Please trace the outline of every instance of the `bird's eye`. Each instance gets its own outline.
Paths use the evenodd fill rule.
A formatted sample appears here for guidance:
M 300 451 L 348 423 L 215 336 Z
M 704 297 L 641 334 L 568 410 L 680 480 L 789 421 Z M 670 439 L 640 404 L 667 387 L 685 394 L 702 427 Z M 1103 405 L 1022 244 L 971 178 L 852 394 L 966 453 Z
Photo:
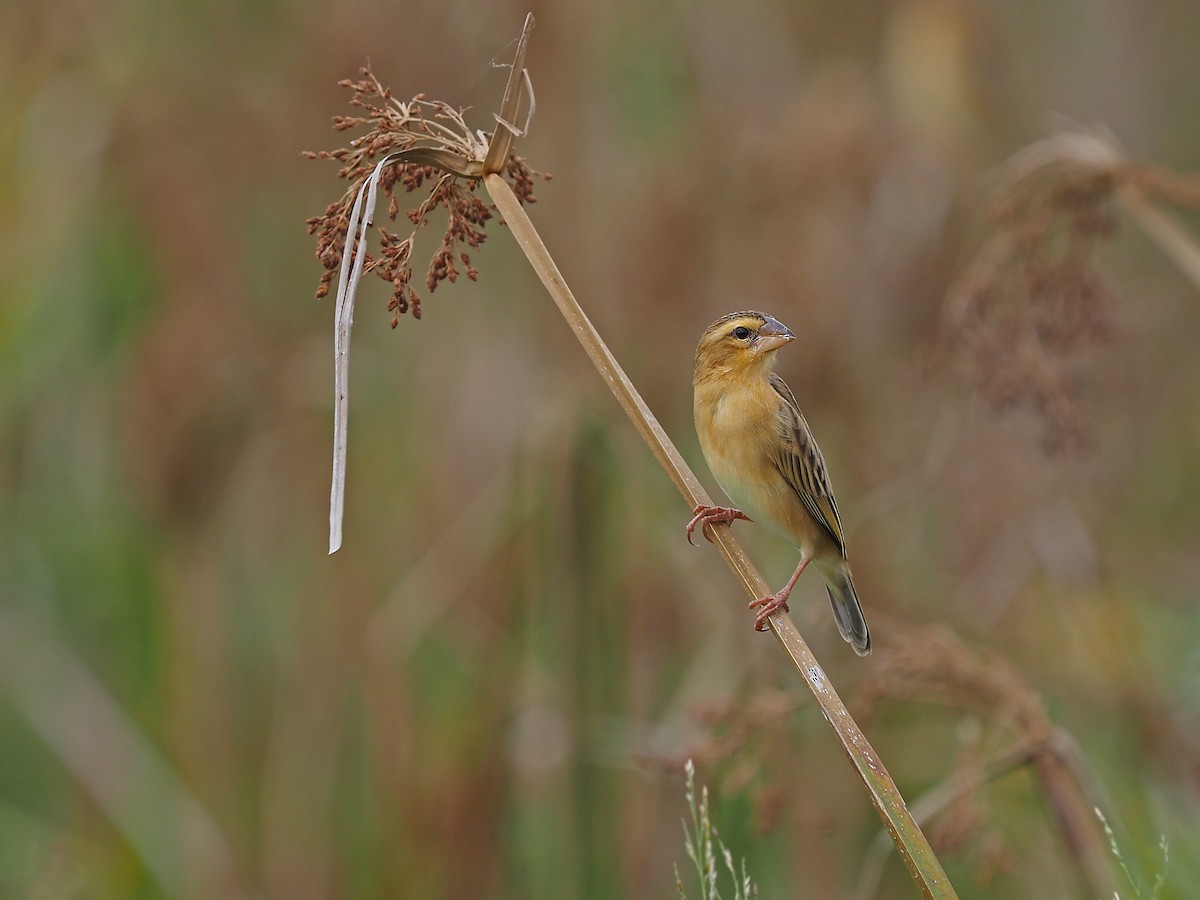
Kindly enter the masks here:
M 752 333 L 750 329 L 744 326 L 740 326 L 735 328 L 732 333 L 734 337 L 740 340 L 745 340 L 750 337 Z

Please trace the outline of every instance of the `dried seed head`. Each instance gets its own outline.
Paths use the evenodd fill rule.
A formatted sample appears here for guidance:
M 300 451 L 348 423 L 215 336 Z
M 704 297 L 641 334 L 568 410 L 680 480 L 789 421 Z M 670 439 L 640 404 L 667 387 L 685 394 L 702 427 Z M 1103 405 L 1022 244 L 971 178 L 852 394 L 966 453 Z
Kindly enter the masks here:
M 333 159 L 342 164 L 337 175 L 351 183 L 343 197 L 328 206 L 323 215 L 307 219 L 308 232 L 316 237 L 316 255 L 325 269 L 316 296 L 328 294 L 333 271 L 340 265 L 348 235 L 350 210 L 360 187 L 386 154 L 429 146 L 469 159 L 483 160 L 487 148 L 463 120 L 464 111 L 418 94 L 408 101 L 399 101 L 379 82 L 369 67 L 363 67 L 357 79 L 344 79 L 338 84 L 352 92 L 350 104 L 362 114 L 333 116 L 333 128 L 337 131 L 367 129 L 348 146 L 330 151 L 304 151 L 308 159 Z M 476 179 L 460 180 L 424 163 L 395 161 L 380 173 L 379 188 L 388 199 L 388 219 L 396 222 L 401 209 L 394 190 L 399 186 L 406 193 L 429 191 L 423 201 L 405 214 L 414 229 L 403 239 L 375 225 L 381 248 L 378 257 L 364 256 L 364 272 L 370 271 L 394 286 L 389 308 L 395 328 L 401 315 L 407 312 L 420 319 L 420 300 L 410 286 L 412 272 L 409 261 L 416 233 L 440 207 L 448 219 L 441 243 L 430 262 L 424 283 L 432 292 L 442 280 L 456 281 L 459 274 L 454 259 L 461 259 L 469 279 L 477 280 L 478 274 L 461 246 L 478 249 L 487 237 L 484 230 L 495 209 L 475 194 L 480 182 Z M 548 181 L 550 176 L 535 172 L 519 157 L 511 156 L 503 172 L 521 203 L 534 203 L 533 180 L 536 174 Z
M 1082 350 L 1109 339 L 1113 332 L 1110 289 L 1097 264 L 1097 245 L 1112 236 L 1117 224 L 1109 205 L 1125 171 L 1110 159 L 1072 157 L 1069 152 L 1053 154 L 1054 147 L 1036 145 L 1017 155 L 1008 167 L 1009 176 L 993 196 L 989 211 L 990 231 L 971 265 L 950 291 L 945 316 L 945 337 L 955 356 L 966 364 L 981 394 L 997 409 L 1026 407 L 1043 421 L 1044 443 L 1049 450 L 1086 445 L 1089 433 L 1079 402 L 1088 384 L 1075 359 Z

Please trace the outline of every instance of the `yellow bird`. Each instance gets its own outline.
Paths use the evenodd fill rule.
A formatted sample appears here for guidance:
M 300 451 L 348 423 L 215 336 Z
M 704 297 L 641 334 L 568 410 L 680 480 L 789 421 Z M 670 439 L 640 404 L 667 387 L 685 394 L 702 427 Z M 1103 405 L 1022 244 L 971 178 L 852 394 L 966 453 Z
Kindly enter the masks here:
M 796 582 L 809 563 L 814 563 L 825 581 L 840 633 L 860 656 L 871 652 L 869 631 L 852 582 L 839 515 L 821 453 L 789 387 L 773 370 L 777 350 L 796 338 L 794 333 L 774 318 L 755 310 L 724 315 L 705 331 L 697 348 L 694 365 L 694 418 L 705 460 L 720 486 L 739 508 L 698 506 L 686 529 L 689 543 L 698 524 L 709 541 L 708 525 L 743 519 L 757 521 L 798 548 L 802 559 L 786 585 L 777 594 L 749 602 L 750 608 L 761 607 L 755 622 L 756 630 L 764 630 L 767 618 L 780 609 L 788 611 L 787 600 Z

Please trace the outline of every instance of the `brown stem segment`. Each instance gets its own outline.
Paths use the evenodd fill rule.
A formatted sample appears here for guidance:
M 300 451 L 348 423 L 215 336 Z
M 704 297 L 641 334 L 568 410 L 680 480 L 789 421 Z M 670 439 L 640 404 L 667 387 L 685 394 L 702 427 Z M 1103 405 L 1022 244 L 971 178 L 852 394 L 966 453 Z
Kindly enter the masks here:
M 912 876 L 927 898 L 957 898 L 956 894 L 941 865 L 877 754 L 846 708 L 790 618 L 779 611 L 769 619 L 775 633 L 805 681 L 857 771 L 875 807 Z M 532 223 L 507 183 L 495 173 L 484 176 L 484 183 L 494 203 L 566 321 L 644 440 L 692 508 L 713 503 L 576 301 Z M 711 528 L 715 543 L 749 595 L 755 599 L 772 593 L 725 523 Z

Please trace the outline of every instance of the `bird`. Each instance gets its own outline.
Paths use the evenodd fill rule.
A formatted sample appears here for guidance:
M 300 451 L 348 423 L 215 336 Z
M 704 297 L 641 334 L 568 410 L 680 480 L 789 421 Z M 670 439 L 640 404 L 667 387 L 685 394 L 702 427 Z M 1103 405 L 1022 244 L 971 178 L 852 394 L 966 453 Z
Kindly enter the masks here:
M 797 548 L 802 558 L 788 582 L 776 594 L 749 602 L 750 609 L 759 607 L 754 629 L 764 631 L 768 618 L 778 610 L 789 611 L 788 598 L 799 577 L 811 562 L 824 579 L 840 634 L 861 657 L 871 653 L 869 630 L 851 577 L 842 525 L 822 454 L 790 388 L 774 370 L 777 352 L 797 336 L 777 319 L 753 309 L 722 316 L 703 333 L 696 350 L 693 376 L 695 424 L 702 452 L 712 474 L 736 507 L 698 505 L 685 529 L 689 543 L 697 526 L 711 543 L 710 525 L 745 520 L 759 523 Z

